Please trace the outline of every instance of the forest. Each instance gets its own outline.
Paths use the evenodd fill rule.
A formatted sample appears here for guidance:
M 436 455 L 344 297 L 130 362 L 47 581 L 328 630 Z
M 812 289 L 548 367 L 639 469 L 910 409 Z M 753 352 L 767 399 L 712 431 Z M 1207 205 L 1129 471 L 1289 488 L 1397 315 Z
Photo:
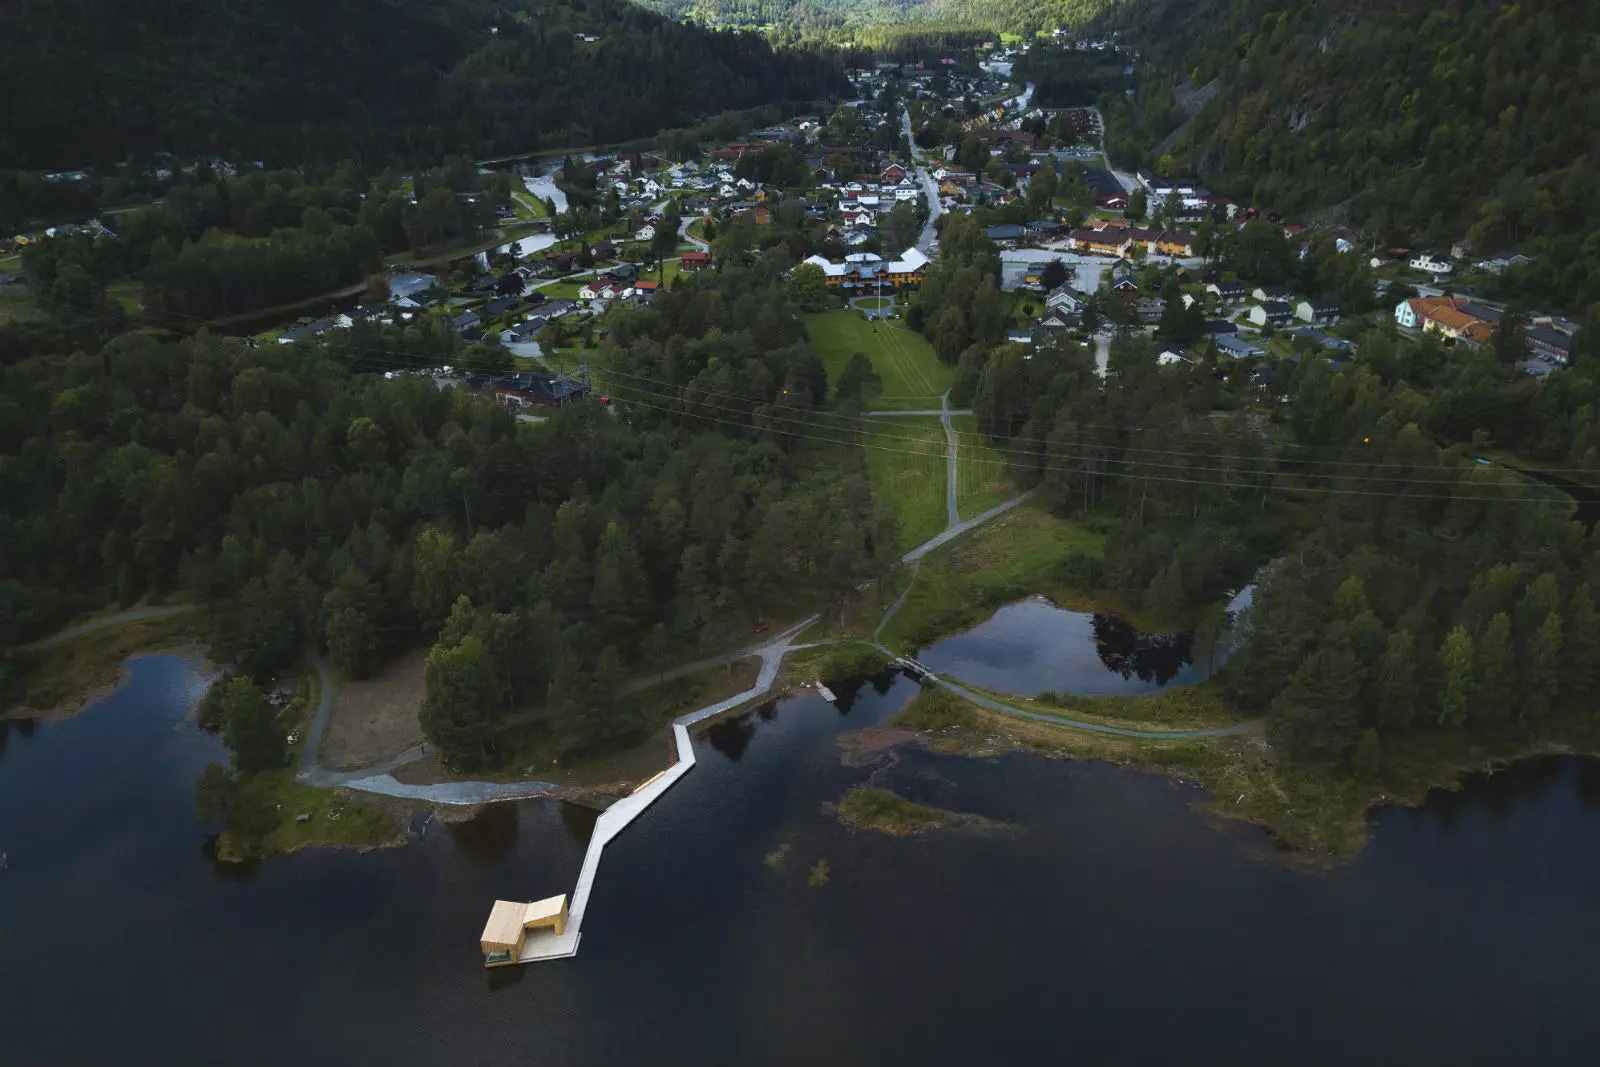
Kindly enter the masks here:
M 0 131 L 0 154 L 9 169 L 97 168 L 166 151 L 188 158 L 205 153 L 276 166 L 354 158 L 367 166 L 435 161 L 456 153 L 474 158 L 628 140 L 724 111 L 780 102 L 798 105 L 848 92 L 837 55 L 806 48 L 775 49 L 760 35 L 716 32 L 677 23 L 623 0 L 452 0 L 429 4 L 365 0 L 177 0 L 73 0 L 63 3 L 26 2 L 0 6 L 0 40 L 7 41 L 7 59 L 0 67 L 0 96 L 30 105 L 10 108 Z
M 988 37 L 997 32 L 1012 32 L 1031 37 L 1038 31 L 1086 24 L 1110 4 L 1111 0 L 640 0 L 645 6 L 677 19 L 715 26 L 765 30 L 773 39 L 788 42 L 821 41 L 858 44 L 895 51 L 903 41 L 938 34 L 950 40 Z
M 1177 170 L 1197 170 L 1214 189 L 1293 216 L 1353 222 L 1379 245 L 1449 247 L 1465 238 L 1475 258 L 1515 249 L 1535 257 L 1532 265 L 1501 279 L 1501 292 L 1580 312 L 1600 302 L 1600 204 L 1595 175 L 1600 152 L 1600 126 L 1573 118 L 1600 108 L 1600 8 L 1580 0 L 1510 5 L 1473 0 L 1413 0 L 1383 4 L 1346 0 L 1284 4 L 1279 0 L 1218 0 L 1197 4 L 1143 0 L 1107 10 L 1101 25 L 1124 29 L 1140 51 L 1139 90 L 1133 106 L 1107 101 L 1108 142 L 1123 165 L 1153 165 L 1170 155 Z
M 473 354 L 435 315 L 406 330 L 365 325 L 324 343 L 253 348 L 205 332 L 171 341 L 107 325 L 98 348 L 80 349 L 82 340 L 6 326 L 8 346 L 28 352 L 0 368 L 0 592 L 0 643 L 10 649 L 91 605 L 168 593 L 206 606 L 212 657 L 259 681 L 321 646 L 340 669 L 358 678 L 405 649 L 433 645 L 422 721 L 430 737 L 462 768 L 494 761 L 495 719 L 505 708 L 551 704 L 564 747 L 574 753 L 627 743 L 637 726 L 627 707 L 613 704 L 620 676 L 730 641 L 772 611 L 824 602 L 883 572 L 897 552 L 895 515 L 874 497 L 861 465 L 797 463 L 790 438 L 768 430 L 828 397 L 827 375 L 807 344 L 776 271 L 792 261 L 783 249 L 681 284 L 626 327 L 636 370 L 657 376 L 621 420 L 594 403 L 573 405 L 535 428 L 465 387 L 441 391 L 430 377 L 375 372 L 494 360 Z M 741 403 L 714 419 L 684 418 L 673 404 L 683 396 L 735 395 Z M 5 661 L 13 683 L 28 666 L 20 652 Z
M 509 204 L 509 175 L 482 174 L 460 157 L 448 157 L 442 166 L 414 171 L 408 193 L 394 167 L 370 176 L 353 162 L 278 171 L 247 170 L 229 178 L 202 166 L 168 186 L 158 202 L 110 216 L 116 238 L 78 234 L 29 245 L 22 251 L 22 264 L 41 306 L 100 315 L 121 315 L 122 308 L 106 298 L 106 289 L 123 278 L 139 279 L 143 319 L 161 327 L 184 327 L 357 286 L 379 269 L 384 255 L 472 239 L 495 224 L 495 209 Z

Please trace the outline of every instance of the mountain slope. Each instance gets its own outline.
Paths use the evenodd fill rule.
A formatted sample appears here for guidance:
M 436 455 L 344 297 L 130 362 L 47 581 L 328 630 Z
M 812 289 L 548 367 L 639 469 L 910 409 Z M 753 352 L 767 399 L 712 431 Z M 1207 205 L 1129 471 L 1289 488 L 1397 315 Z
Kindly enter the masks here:
M 1142 53 L 1141 88 L 1135 108 L 1145 163 L 1156 162 L 1158 143 L 1180 167 L 1197 169 L 1217 188 L 1294 214 L 1328 209 L 1370 229 L 1379 239 L 1447 245 L 1468 235 L 1478 254 L 1520 247 L 1540 257 L 1536 283 L 1569 304 L 1600 301 L 1600 246 L 1589 238 L 1600 226 L 1600 190 L 1593 173 L 1600 156 L 1600 92 L 1600 8 L 1587 0 L 1545 0 L 1536 4 L 1505 4 L 1479 0 L 1218 0 L 1197 4 L 1150 0 L 1110 11 L 1103 24 L 1123 28 Z M 1192 101 L 1202 85 L 1209 97 L 1191 118 L 1175 101 Z
M 947 28 L 962 27 L 1003 31 L 1021 31 L 1083 24 L 1114 0 L 639 0 L 648 7 L 679 19 L 693 19 L 710 25 L 761 28 L 790 35 L 841 36 L 839 31 L 883 28 L 901 25 L 936 25 Z
M 8 42 L 6 63 L 0 65 L 0 97 L 29 105 L 9 108 L 0 129 L 0 158 L 12 167 L 76 166 L 162 150 L 189 153 L 206 150 L 294 162 L 313 158 L 423 156 L 462 151 L 480 155 L 626 139 L 730 109 L 827 96 L 849 88 L 833 62 L 817 54 L 774 50 L 763 40 L 680 25 L 622 0 L 14 0 L 0 9 L 0 38 Z M 573 40 L 576 32 L 600 38 L 592 42 Z

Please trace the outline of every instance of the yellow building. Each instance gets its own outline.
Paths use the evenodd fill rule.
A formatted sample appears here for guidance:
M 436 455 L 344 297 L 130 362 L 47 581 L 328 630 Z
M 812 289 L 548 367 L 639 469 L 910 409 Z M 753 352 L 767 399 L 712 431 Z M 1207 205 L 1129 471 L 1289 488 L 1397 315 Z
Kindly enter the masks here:
M 551 928 L 558 937 L 564 933 L 568 912 L 566 894 L 530 903 L 496 900 L 480 939 L 486 968 L 521 963 L 527 931 L 531 929 Z

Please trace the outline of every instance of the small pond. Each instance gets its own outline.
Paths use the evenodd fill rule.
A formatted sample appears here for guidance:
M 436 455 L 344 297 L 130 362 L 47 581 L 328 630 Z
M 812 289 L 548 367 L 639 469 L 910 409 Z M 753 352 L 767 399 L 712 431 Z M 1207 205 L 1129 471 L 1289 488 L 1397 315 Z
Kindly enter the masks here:
M 1224 641 L 1213 651 L 1195 649 L 1192 633 L 1145 633 L 1117 614 L 1065 610 L 1038 596 L 1006 605 L 975 628 L 938 641 L 917 653 L 917 659 L 932 670 L 984 688 L 1030 696 L 1049 691 L 1087 695 L 1119 695 L 1149 693 L 1171 686 L 1202 680 L 1227 659 L 1230 649 Z M 1235 615 L 1250 603 L 1254 586 L 1247 586 L 1229 601 L 1228 610 Z

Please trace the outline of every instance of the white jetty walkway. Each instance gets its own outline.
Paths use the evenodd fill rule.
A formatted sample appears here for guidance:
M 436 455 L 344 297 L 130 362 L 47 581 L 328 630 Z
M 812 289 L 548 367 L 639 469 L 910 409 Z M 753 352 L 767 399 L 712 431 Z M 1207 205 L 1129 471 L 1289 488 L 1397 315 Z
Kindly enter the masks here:
M 770 690 L 794 638 L 818 618 L 814 615 L 786 631 L 755 653 L 763 662 L 756 681 L 750 689 L 718 703 L 687 714 L 673 721 L 672 727 L 677 753 L 676 762 L 606 809 L 596 821 L 571 901 L 563 933 L 557 934 L 552 930 L 529 931 L 518 961 L 525 962 L 571 957 L 577 953 L 586 907 L 606 845 L 693 768 L 696 761 L 688 728 L 738 707 Z

